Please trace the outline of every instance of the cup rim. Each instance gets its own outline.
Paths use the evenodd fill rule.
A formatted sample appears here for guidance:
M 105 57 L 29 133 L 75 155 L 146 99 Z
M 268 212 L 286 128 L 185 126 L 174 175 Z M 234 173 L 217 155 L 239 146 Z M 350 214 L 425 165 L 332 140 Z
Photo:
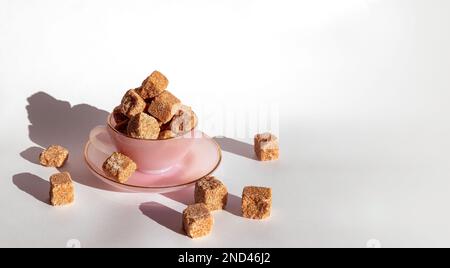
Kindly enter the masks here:
M 111 123 L 112 118 L 112 114 L 109 114 L 107 121 L 107 124 L 109 128 L 117 134 L 125 138 L 136 140 L 144 141 L 149 142 L 158 142 L 170 140 L 175 139 L 184 138 L 185 135 L 189 133 L 193 133 L 197 128 L 198 124 L 198 120 L 196 120 L 196 123 L 194 127 L 189 131 L 181 135 L 165 139 L 147 139 L 131 137 L 119 131 L 115 128 L 112 125 L 112 121 Z

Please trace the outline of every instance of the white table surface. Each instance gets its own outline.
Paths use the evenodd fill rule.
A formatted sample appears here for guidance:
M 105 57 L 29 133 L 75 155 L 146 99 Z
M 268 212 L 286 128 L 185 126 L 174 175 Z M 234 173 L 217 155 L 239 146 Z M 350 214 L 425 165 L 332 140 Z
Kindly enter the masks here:
M 333 247 L 400 246 L 450 246 L 450 32 L 450 1 L 402 1 L 383 0 L 247 1 L 54 1 L 44 0 L 16 1 L 0 0 L 0 113 L 3 120 L 0 135 L 0 247 L 65 247 L 70 240 L 79 241 L 82 247 Z M 81 150 L 90 129 L 103 122 L 105 116 L 119 101 L 124 91 L 137 85 L 154 69 L 160 70 L 170 78 L 170 90 L 195 109 L 202 121 L 201 128 L 211 136 L 224 135 L 229 138 L 221 165 L 215 174 L 227 184 L 231 195 L 229 210 L 214 214 L 215 222 L 213 233 L 204 239 L 192 240 L 180 233 L 180 213 L 192 199 L 192 189 L 166 195 L 114 192 L 107 189 L 88 173 L 82 161 Z M 48 205 L 48 177 L 57 170 L 38 165 L 36 158 L 41 148 L 58 142 L 71 150 L 71 157 L 67 167 L 76 181 L 76 202 L 70 207 L 55 208 Z M 241 190 L 246 185 L 272 186 L 274 195 L 273 214 L 270 220 L 259 222 L 243 219 L 238 212 Z M 233 127 L 240 132 L 270 130 L 280 134 L 281 158 L 278 162 L 262 163 L 251 158 L 251 136 L 233 132 Z M 254 128 L 254 111 L 260 107 L 259 117 L 267 118 L 268 109 L 275 124 Z M 232 123 L 246 117 L 249 124 Z

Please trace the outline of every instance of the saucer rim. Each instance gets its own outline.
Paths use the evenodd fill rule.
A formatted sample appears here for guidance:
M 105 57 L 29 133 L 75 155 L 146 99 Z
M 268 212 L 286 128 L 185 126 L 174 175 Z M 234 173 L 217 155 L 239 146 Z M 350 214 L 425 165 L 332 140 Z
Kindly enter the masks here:
M 206 174 L 201 177 L 186 183 L 174 185 L 160 187 L 156 187 L 138 186 L 119 182 L 108 177 L 103 174 L 101 174 L 94 168 L 92 166 L 88 160 L 87 155 L 87 149 L 92 143 L 89 139 L 84 146 L 84 161 L 90 170 L 90 171 L 95 173 L 96 175 L 101 177 L 120 186 L 117 187 L 124 186 L 129 187 L 137 189 L 150 189 L 154 190 L 163 189 L 168 189 L 181 187 L 189 185 L 195 183 L 201 179 L 212 174 L 220 165 L 222 161 L 222 151 L 220 145 L 212 138 L 204 133 L 205 132 L 200 131 L 203 135 L 202 139 L 206 137 L 216 145 L 217 151 L 219 155 L 219 159 L 213 169 Z

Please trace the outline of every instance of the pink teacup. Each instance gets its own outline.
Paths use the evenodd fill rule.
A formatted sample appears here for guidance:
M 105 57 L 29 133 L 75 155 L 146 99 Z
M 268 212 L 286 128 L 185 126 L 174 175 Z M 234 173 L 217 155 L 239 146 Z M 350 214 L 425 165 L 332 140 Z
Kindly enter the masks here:
M 192 130 L 180 136 L 163 140 L 148 140 L 129 137 L 114 128 L 115 123 L 111 115 L 108 118 L 106 127 L 102 125 L 94 128 L 90 133 L 90 141 L 97 149 L 107 154 L 110 152 L 111 142 L 116 147 L 118 152 L 125 154 L 136 162 L 139 171 L 146 173 L 161 173 L 166 171 L 181 161 L 185 157 L 193 143 L 193 140 L 196 136 L 195 128 Z

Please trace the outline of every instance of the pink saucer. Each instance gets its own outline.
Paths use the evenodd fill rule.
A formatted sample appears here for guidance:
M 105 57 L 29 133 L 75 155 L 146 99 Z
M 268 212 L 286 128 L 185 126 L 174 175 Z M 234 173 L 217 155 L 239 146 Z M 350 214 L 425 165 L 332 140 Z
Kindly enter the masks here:
M 186 187 L 190 186 L 198 180 L 214 172 L 218 167 L 221 161 L 221 151 L 220 147 L 213 139 L 202 133 L 201 137 L 194 139 L 194 143 L 186 156 L 178 163 L 167 170 L 158 174 L 152 174 L 136 171 L 126 183 L 120 183 L 107 176 L 102 169 L 102 164 L 109 155 L 98 150 L 88 141 L 85 147 L 85 160 L 90 171 L 97 177 L 106 183 L 125 191 L 140 192 L 162 193 L 176 191 Z M 114 147 L 110 140 L 110 154 L 114 153 Z

